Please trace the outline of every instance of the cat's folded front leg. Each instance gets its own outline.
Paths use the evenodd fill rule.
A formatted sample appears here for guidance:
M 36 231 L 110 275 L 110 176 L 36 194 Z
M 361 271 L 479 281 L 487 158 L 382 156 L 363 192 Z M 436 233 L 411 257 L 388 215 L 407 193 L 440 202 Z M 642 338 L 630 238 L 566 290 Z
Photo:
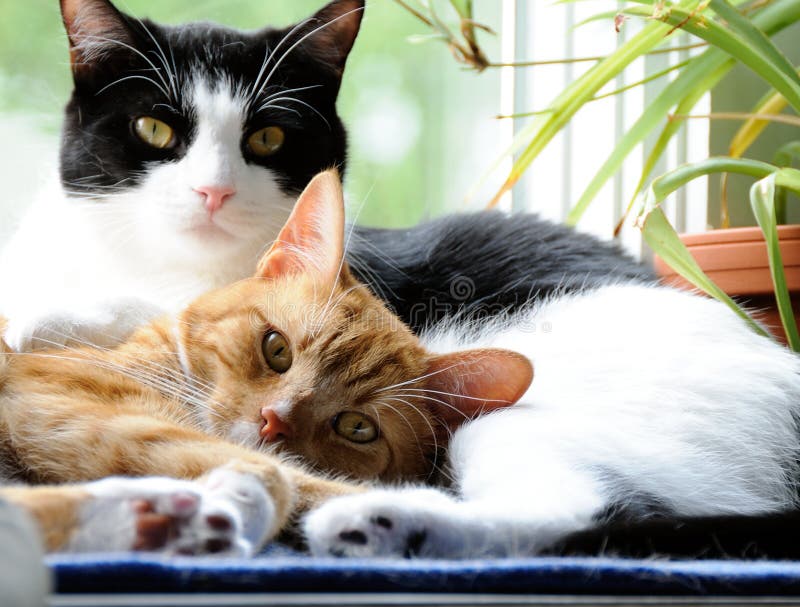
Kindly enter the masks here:
M 78 298 L 34 306 L 26 310 L 20 310 L 8 315 L 4 336 L 4 340 L 14 351 L 25 352 L 60 347 L 72 347 L 89 345 L 104 348 L 114 347 L 120 344 L 137 328 L 164 314 L 164 310 L 157 306 L 137 297 L 123 296 L 100 301 L 86 301 Z
M 14 432 L 18 456 L 39 465 L 32 472 L 55 481 L 80 483 L 120 473 L 130 477 L 164 476 L 174 480 L 170 486 L 181 487 L 181 483 L 201 495 L 203 504 L 227 504 L 236 514 L 237 543 L 243 546 L 241 553 L 252 553 L 259 549 L 291 522 L 293 516 L 333 496 L 360 490 L 358 487 L 318 478 L 269 455 L 250 450 L 160 418 L 143 415 L 138 403 L 117 404 L 112 407 L 90 402 L 88 396 L 81 400 L 54 401 L 48 408 L 29 409 L 23 406 L 9 406 L 4 420 Z M 112 494 L 108 499 L 124 501 L 120 517 L 130 521 L 132 500 L 148 496 L 138 493 L 148 487 L 132 479 L 122 485 L 112 484 L 113 491 L 122 491 L 124 495 Z M 90 459 L 85 456 L 85 448 L 76 449 L 75 444 L 96 446 Z M 46 433 L 41 428 L 54 427 L 59 431 Z M 102 440 L 97 440 L 97 428 L 102 428 Z M 125 492 L 127 486 L 135 490 L 132 497 Z M 189 533 L 191 525 L 181 525 L 181 529 Z M 113 517 L 109 528 L 115 528 Z

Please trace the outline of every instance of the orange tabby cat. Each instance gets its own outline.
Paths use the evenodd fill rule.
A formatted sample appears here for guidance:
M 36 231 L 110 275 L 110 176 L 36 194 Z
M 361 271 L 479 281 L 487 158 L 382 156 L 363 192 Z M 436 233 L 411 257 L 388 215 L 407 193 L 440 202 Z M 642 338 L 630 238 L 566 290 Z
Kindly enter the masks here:
M 176 319 L 165 318 L 143 329 L 115 350 L 54 350 L 38 354 L 0 353 L 0 474 L 44 487 L 5 487 L 0 495 L 28 509 L 39 520 L 50 550 L 141 549 L 194 554 L 225 551 L 253 553 L 297 514 L 331 496 L 359 490 L 357 484 L 332 481 L 281 461 L 265 451 L 297 455 L 314 468 L 354 478 L 391 480 L 425 478 L 433 472 L 438 448 L 447 440 L 449 430 L 481 412 L 514 403 L 529 386 L 533 371 L 527 358 L 504 350 L 482 350 L 437 356 L 424 350 L 415 336 L 362 285 L 352 278 L 344 262 L 344 207 L 338 175 L 329 171 L 315 178 L 300 198 L 280 237 L 260 262 L 255 277 L 200 297 Z

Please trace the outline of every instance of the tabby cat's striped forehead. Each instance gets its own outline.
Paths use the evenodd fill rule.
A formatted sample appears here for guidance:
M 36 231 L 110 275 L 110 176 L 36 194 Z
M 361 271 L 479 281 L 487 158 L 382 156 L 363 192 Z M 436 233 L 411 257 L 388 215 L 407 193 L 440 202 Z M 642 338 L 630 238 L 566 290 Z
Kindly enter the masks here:
M 336 326 L 324 327 L 318 336 L 309 344 L 307 353 L 318 360 L 320 375 L 332 383 L 346 387 L 353 391 L 354 401 L 366 397 L 387 386 L 410 380 L 423 374 L 423 358 L 417 340 L 397 318 L 388 313 L 384 316 L 369 309 L 355 315 L 350 322 Z

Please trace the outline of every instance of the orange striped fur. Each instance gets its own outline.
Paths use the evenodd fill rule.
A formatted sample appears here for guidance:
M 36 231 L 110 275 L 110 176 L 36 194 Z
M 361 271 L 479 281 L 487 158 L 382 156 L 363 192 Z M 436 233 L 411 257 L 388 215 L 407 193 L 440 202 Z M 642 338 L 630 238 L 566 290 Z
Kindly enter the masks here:
M 202 296 L 176 319 L 164 318 L 139 331 L 113 351 L 88 348 L 19 354 L 0 352 L 0 464 L 28 484 L 69 486 L 44 489 L 5 488 L 0 494 L 27 508 L 39 520 L 51 550 L 64 544 L 76 519 L 75 510 L 84 498 L 79 484 L 112 475 L 198 479 L 226 463 L 258 477 L 276 505 L 275 534 L 295 515 L 334 495 L 360 490 L 357 484 L 330 480 L 278 459 L 275 454 L 298 456 L 314 469 L 356 479 L 408 480 L 429 478 L 450 430 L 463 418 L 513 403 L 527 388 L 533 374 L 528 360 L 512 353 L 490 350 L 443 356 L 427 353 L 414 335 L 364 286 L 354 280 L 343 261 L 344 213 L 338 176 L 333 171 L 316 177 L 303 195 L 280 238 L 260 263 L 257 276 Z M 377 429 L 374 440 L 355 443 L 333 428 L 339 414 L 350 411 L 372 421 Z M 270 331 L 278 331 L 287 341 L 293 357 L 291 367 L 281 374 L 269 368 L 261 345 Z M 264 441 L 265 409 L 274 408 L 287 429 L 281 440 Z M 487 364 L 508 369 L 509 381 L 485 383 Z M 459 385 L 470 393 L 460 400 Z

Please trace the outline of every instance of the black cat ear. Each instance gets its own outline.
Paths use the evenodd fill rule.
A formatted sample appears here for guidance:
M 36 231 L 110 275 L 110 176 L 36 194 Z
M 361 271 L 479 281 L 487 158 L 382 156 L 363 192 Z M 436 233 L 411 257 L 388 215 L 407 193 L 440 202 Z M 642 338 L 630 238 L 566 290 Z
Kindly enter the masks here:
M 298 31 L 300 37 L 305 37 L 304 46 L 319 60 L 331 66 L 340 77 L 343 73 L 346 61 L 358 34 L 365 6 L 364 0 L 333 0 L 309 19 L 305 21 Z
M 63 22 L 68 35 L 73 73 L 77 77 L 89 71 L 115 51 L 130 49 L 134 44 L 134 38 L 123 14 L 116 9 L 108 0 L 60 0 Z

